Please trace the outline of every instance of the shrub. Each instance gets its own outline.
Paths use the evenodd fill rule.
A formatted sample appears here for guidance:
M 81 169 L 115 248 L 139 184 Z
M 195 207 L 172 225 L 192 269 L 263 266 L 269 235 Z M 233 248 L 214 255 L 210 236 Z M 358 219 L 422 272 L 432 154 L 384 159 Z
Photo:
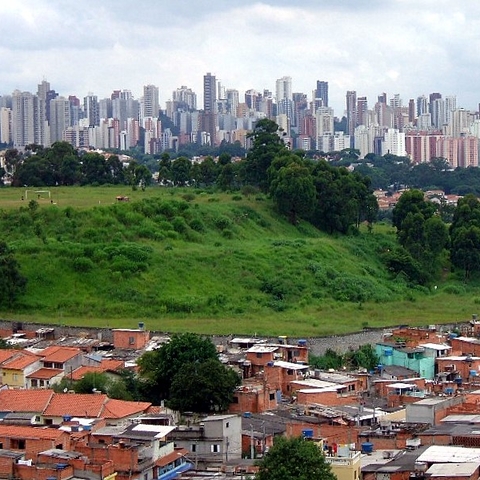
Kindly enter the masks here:
M 195 198 L 195 194 L 191 193 L 187 193 L 183 195 L 182 196 L 182 197 L 185 201 L 190 202 L 194 200 Z
M 221 217 L 217 217 L 214 221 L 215 225 L 218 229 L 223 230 L 231 227 L 232 226 L 232 222 L 231 221 L 228 217 L 224 216 L 219 216 Z
M 94 262 L 89 258 L 85 257 L 78 257 L 74 259 L 73 264 L 73 269 L 77 272 L 81 273 L 85 273 L 91 271 L 95 266 Z

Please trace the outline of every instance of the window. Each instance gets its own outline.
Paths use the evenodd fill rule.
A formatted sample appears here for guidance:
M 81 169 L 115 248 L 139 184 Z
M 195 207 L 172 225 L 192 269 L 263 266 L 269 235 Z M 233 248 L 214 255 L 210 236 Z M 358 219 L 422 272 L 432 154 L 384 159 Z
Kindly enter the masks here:
M 413 359 L 414 358 L 414 354 L 412 353 L 408 353 L 407 356 L 409 359 Z
M 235 396 L 234 398 L 233 396 L 233 402 L 234 404 L 238 404 L 239 402 L 239 398 Z
M 300 351 L 298 350 L 293 350 L 293 356 L 296 357 L 300 356 Z
M 18 374 L 14 373 L 12 376 L 13 381 L 18 381 Z
M 24 439 L 11 439 L 10 446 L 11 449 L 24 450 L 25 448 L 25 443 L 26 443 Z
M 38 385 L 38 383 L 36 379 L 32 379 L 31 382 L 31 386 L 32 388 L 36 388 Z
M 45 425 L 53 425 L 53 419 L 45 419 Z
M 262 358 L 263 354 L 259 352 L 257 352 L 256 355 L 257 358 Z
M 148 480 L 148 473 L 147 473 L 145 474 L 144 475 L 144 480 Z
M 130 336 L 129 339 L 129 344 L 132 345 L 135 343 L 135 340 L 133 336 Z
M 40 422 L 41 418 L 40 416 L 35 416 L 35 422 Z
M 269 396 L 269 400 L 273 401 L 275 399 L 275 395 L 274 393 L 270 393 Z
M 226 422 L 225 427 L 225 428 L 229 428 L 229 422 Z
M 198 450 L 196 450 L 197 445 L 195 444 L 191 444 L 190 449 L 191 452 L 194 453 Z
M 214 453 L 219 453 L 220 451 L 220 445 L 218 444 L 212 444 L 211 447 L 211 452 Z
M 293 375 L 293 373 L 294 373 L 292 369 L 288 369 L 287 371 L 287 375 Z

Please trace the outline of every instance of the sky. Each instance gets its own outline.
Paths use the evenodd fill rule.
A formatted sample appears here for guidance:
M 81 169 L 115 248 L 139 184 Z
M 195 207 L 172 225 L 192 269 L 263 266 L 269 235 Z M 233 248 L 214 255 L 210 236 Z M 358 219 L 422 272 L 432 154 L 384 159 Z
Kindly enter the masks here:
M 389 99 L 398 92 L 406 106 L 409 99 L 434 92 L 457 96 L 457 106 L 477 111 L 480 97 L 480 0 L 268 0 L 235 2 L 228 0 L 1 0 L 0 5 L 0 95 L 10 94 L 16 89 L 35 93 L 40 82 L 46 79 L 61 96 L 75 95 L 82 98 L 91 92 L 101 98 L 109 97 L 113 90 L 129 89 L 137 99 L 143 95 L 143 85 L 152 84 L 159 86 L 162 109 L 175 89 L 185 85 L 196 91 L 199 109 L 203 103 L 203 75 L 210 71 L 227 88 L 239 89 L 241 100 L 246 89 L 275 91 L 275 80 L 285 76 L 292 77 L 292 91 L 307 93 L 309 100 L 318 80 L 329 81 L 329 103 L 340 117 L 344 112 L 346 90 L 355 90 L 358 96 L 367 96 L 370 109 L 383 91 Z

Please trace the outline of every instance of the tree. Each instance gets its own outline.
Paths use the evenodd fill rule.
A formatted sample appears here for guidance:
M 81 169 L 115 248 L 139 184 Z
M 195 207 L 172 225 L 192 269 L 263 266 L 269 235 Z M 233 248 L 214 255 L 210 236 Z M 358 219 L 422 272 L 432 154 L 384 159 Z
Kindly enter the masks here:
M 317 444 L 299 437 L 288 438 L 284 437 L 276 437 L 273 445 L 259 463 L 259 471 L 255 476 L 255 480 L 336 480 L 336 476 L 332 473 L 330 465 L 326 461 L 323 453 Z
M 190 182 L 191 178 L 190 172 L 192 165 L 191 161 L 185 157 L 180 157 L 173 161 L 170 170 L 173 183 L 177 186 L 184 186 Z
M 246 177 L 245 179 L 247 183 L 257 186 L 264 192 L 268 191 L 269 186 L 267 172 L 272 162 L 282 151 L 286 151 L 286 147 L 283 142 L 278 125 L 274 122 L 268 119 L 262 119 L 257 122 L 252 132 L 247 136 L 252 142 L 252 146 L 247 155 L 245 173 Z
M 401 231 L 403 222 L 409 213 L 415 214 L 420 213 L 423 217 L 425 221 L 435 213 L 435 207 L 432 203 L 425 200 L 423 192 L 419 190 L 408 190 L 402 194 L 397 204 L 393 210 L 393 216 L 392 220 L 393 224 L 397 229 L 397 231 Z
M 291 164 L 280 169 L 271 183 L 270 191 L 280 213 L 287 215 L 291 224 L 296 225 L 299 217 L 307 216 L 312 213 L 315 206 L 316 194 L 315 186 L 312 177 L 308 168 L 292 162 Z
M 230 368 L 224 365 L 217 359 L 209 359 L 201 363 L 188 363 L 183 366 L 175 376 L 171 386 L 170 398 L 167 404 L 170 408 L 181 412 L 190 411 L 201 413 L 222 412 L 227 410 L 233 400 L 233 394 L 236 387 L 240 382 L 240 376 Z
M 11 307 L 21 294 L 25 293 L 27 280 L 20 272 L 19 265 L 12 252 L 4 241 L 0 241 L 0 305 L 3 306 Z
M 187 364 L 192 364 L 198 365 L 210 359 L 218 359 L 217 352 L 215 346 L 210 339 L 191 333 L 185 333 L 181 334 L 175 334 L 171 337 L 170 341 L 158 349 L 147 352 L 139 358 L 138 363 L 140 370 L 140 375 L 149 383 L 152 400 L 158 404 L 160 400 L 169 399 L 173 381 L 180 370 Z

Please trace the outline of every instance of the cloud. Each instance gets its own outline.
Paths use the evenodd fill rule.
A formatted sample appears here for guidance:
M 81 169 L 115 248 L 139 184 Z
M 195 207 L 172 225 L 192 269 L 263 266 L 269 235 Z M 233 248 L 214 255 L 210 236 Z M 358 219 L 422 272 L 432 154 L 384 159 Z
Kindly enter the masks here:
M 110 95 L 112 89 L 129 88 L 138 99 L 146 83 L 159 85 L 162 102 L 170 98 L 173 90 L 181 85 L 190 86 L 196 91 L 201 104 L 203 75 L 208 72 L 215 74 L 227 88 L 238 88 L 241 96 L 247 88 L 275 90 L 275 80 L 285 75 L 292 76 L 293 90 L 310 96 L 317 80 L 329 81 L 331 103 L 340 115 L 344 107 L 346 90 L 356 90 L 358 96 L 367 96 L 371 107 L 380 92 L 400 93 L 405 103 L 412 98 L 435 91 L 458 96 L 457 104 L 471 109 L 478 104 L 476 80 L 480 72 L 479 47 L 480 3 L 475 0 L 461 1 L 365 0 L 359 1 L 307 0 L 296 3 L 283 0 L 245 1 L 240 4 L 218 0 L 199 0 L 192 2 L 109 0 L 96 1 L 50 0 L 19 1 L 0 4 L 2 32 L 0 83 L 7 95 L 16 88 L 36 92 L 36 85 L 45 77 L 57 91 L 64 95 L 74 94 L 81 97 L 92 91 L 101 97 Z

